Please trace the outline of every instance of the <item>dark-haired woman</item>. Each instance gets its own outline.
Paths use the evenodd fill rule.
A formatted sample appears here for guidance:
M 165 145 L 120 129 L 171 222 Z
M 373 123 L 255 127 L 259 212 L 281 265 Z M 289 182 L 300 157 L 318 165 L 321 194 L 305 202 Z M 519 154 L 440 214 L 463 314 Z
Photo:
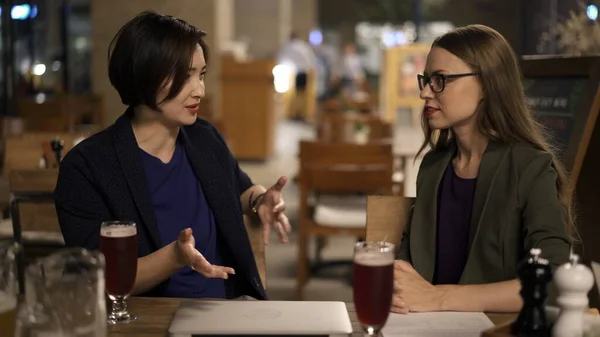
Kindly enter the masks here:
M 488 27 L 475 25 L 456 29 L 438 38 L 432 45 L 423 74 L 417 77 L 425 105 L 422 116 L 426 142 L 432 149 L 423 159 L 417 179 L 417 196 L 410 223 L 405 230 L 395 268 L 395 292 L 391 311 L 403 313 L 411 311 L 519 311 L 521 306 L 520 284 L 517 278 L 517 264 L 534 248 L 541 249 L 543 257 L 555 266 L 568 261 L 573 227 L 569 187 L 563 167 L 551 150 L 526 104 L 517 58 L 507 42 L 499 33 Z
M 266 241 L 272 226 L 279 234 L 281 241 L 285 242 L 290 228 L 281 194 L 287 178 L 281 177 L 268 189 L 254 184 L 239 167 L 218 131 L 209 123 L 197 118 L 199 104 L 205 93 L 204 78 L 207 70 L 208 50 L 203 38 L 204 33 L 182 20 L 153 12 L 144 12 L 125 24 L 109 47 L 109 79 L 128 109 L 113 125 L 82 142 L 68 153 L 62 162 L 55 192 L 55 204 L 66 245 L 97 249 L 99 245 L 100 226 L 103 221 L 128 220 L 137 223 L 138 239 L 138 267 L 133 294 L 170 297 L 234 298 L 245 295 L 260 299 L 266 299 L 243 222 L 243 214 L 258 216 L 265 227 Z

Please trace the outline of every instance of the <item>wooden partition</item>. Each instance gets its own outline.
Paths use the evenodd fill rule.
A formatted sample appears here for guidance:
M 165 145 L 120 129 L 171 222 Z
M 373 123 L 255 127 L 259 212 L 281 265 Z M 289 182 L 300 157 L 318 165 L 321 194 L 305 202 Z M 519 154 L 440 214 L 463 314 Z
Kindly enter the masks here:
M 267 159 L 273 154 L 276 119 L 274 104 L 274 91 L 272 70 L 276 63 L 271 60 L 258 60 L 250 62 L 241 63 L 230 57 L 223 57 L 221 64 L 222 68 L 221 75 L 221 112 L 219 120 L 224 131 L 226 140 L 236 158 L 243 160 L 257 160 L 262 161 Z
M 521 63 L 524 76 L 524 85 L 529 103 L 537 120 L 547 128 L 563 162 L 570 174 L 571 183 L 575 188 L 575 210 L 580 241 L 575 247 L 577 252 L 582 255 L 585 262 L 594 261 L 600 262 L 600 226 L 597 221 L 600 217 L 600 175 L 600 130 L 597 119 L 600 106 L 600 57 L 525 57 Z M 592 306 L 598 306 L 600 302 L 597 290 L 592 290 L 590 298 Z
M 87 125 L 101 126 L 102 122 L 103 101 L 100 96 L 91 94 L 87 95 L 61 95 L 49 98 L 42 102 L 38 102 L 35 97 L 31 97 L 21 98 L 17 100 L 17 115 L 24 120 L 25 126 L 27 131 L 38 132 L 64 132 L 81 131 L 80 127 Z

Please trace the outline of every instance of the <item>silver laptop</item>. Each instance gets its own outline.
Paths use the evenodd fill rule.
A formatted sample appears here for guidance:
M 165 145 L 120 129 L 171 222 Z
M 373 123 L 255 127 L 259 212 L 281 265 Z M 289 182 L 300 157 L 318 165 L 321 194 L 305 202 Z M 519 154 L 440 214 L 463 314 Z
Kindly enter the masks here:
M 291 336 L 315 336 L 346 335 L 352 333 L 352 328 L 345 303 L 341 302 L 282 301 L 186 301 L 181 303 L 170 326 L 169 331 L 171 337 L 216 336 L 224 335 L 231 336 L 259 336 L 268 335 Z

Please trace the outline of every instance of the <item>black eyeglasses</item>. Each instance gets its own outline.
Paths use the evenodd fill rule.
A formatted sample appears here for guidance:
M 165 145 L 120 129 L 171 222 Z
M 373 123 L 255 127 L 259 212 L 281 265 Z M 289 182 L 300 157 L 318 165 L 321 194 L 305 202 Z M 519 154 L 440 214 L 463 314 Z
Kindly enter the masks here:
M 436 93 L 440 93 L 444 90 L 447 80 L 469 76 L 476 76 L 480 74 L 477 72 L 471 72 L 473 73 L 451 74 L 435 74 L 430 76 L 418 74 L 417 77 L 420 91 L 421 91 L 428 83 L 432 91 Z

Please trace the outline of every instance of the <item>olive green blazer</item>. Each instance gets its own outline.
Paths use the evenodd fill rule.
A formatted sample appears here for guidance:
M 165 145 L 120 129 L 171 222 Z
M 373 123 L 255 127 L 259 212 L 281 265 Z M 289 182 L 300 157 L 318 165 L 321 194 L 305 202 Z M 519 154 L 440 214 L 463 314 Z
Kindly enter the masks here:
M 565 213 L 558 200 L 556 187 L 557 173 L 553 167 L 550 154 L 526 145 L 505 145 L 490 141 L 481 161 L 476 186 L 468 236 L 469 248 L 468 259 L 458 284 L 478 284 L 498 282 L 517 278 L 517 263 L 523 259 L 531 248 L 540 248 L 543 256 L 554 266 L 567 262 L 569 258 L 571 241 L 565 218 Z M 445 150 L 430 151 L 423 159 L 417 178 L 417 195 L 410 219 L 404 231 L 397 258 L 411 262 L 414 268 L 428 281 L 432 282 L 435 270 L 438 190 L 444 172 L 456 151 L 456 144 Z

